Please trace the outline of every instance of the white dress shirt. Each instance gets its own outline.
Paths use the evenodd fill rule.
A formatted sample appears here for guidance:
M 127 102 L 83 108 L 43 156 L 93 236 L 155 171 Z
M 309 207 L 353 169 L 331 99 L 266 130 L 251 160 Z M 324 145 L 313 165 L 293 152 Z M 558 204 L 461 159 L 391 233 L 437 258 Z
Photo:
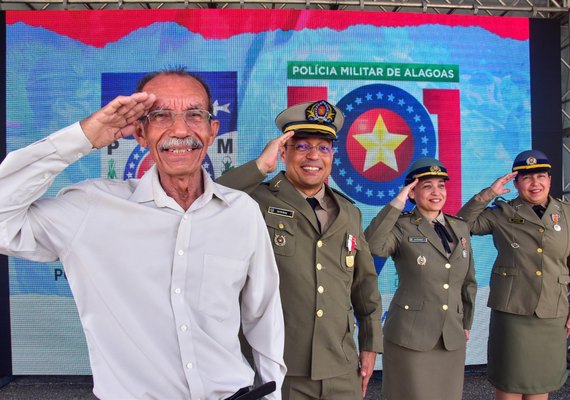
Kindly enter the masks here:
M 41 198 L 57 174 L 92 149 L 78 122 L 38 142 L 9 154 L 0 166 L 0 252 L 36 261 L 61 260 L 76 302 L 88 345 L 95 395 L 102 399 L 167 399 L 218 400 L 227 397 L 240 388 L 253 384 L 254 373 L 241 353 L 238 334 L 241 322 L 245 336 L 252 347 L 257 370 L 262 382 L 277 381 L 277 391 L 266 398 L 280 399 L 280 388 L 286 369 L 283 361 L 284 327 L 279 291 L 278 273 L 269 237 L 257 204 L 245 194 L 214 183 L 203 170 L 204 192 L 186 212 L 161 187 L 155 166 L 139 180 L 126 181 L 103 179 L 88 180 L 62 190 L 56 198 Z

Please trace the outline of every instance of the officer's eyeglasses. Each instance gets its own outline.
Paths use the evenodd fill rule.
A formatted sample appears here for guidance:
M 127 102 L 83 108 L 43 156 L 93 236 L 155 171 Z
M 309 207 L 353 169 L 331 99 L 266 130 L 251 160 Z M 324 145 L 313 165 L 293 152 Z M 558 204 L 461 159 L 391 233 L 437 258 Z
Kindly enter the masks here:
M 333 154 L 334 150 L 332 146 L 328 145 L 311 145 L 307 143 L 297 143 L 295 144 L 286 144 L 285 147 L 293 147 L 296 152 L 303 154 L 309 153 L 314 147 L 320 155 L 327 156 Z
M 206 110 L 200 109 L 192 109 L 179 113 L 177 113 L 171 110 L 155 110 L 142 117 L 141 120 L 145 118 L 148 119 L 149 124 L 159 128 L 168 128 L 172 126 L 179 115 L 183 116 L 185 123 L 190 127 L 204 124 L 210 121 L 213 117 L 211 113 Z

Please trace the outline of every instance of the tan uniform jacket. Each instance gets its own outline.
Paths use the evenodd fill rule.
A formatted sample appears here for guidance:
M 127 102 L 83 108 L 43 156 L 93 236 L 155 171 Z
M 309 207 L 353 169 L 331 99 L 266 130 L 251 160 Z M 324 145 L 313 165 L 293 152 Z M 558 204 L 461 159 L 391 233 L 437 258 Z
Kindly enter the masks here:
M 542 218 L 538 217 L 529 205 L 519 198 L 510 201 L 496 200 L 493 207 L 487 208 L 487 203 L 480 201 L 475 196 L 457 213 L 468 222 L 472 233 L 476 235 L 492 234 L 498 254 L 492 269 L 488 306 L 499 311 L 522 315 L 531 315 L 535 313 L 540 318 L 550 318 L 566 316 L 568 312 L 567 286 L 570 281 L 567 259 L 570 254 L 570 205 L 550 197 L 549 204 Z M 558 219 L 557 224 L 552 219 Z
M 384 334 L 386 339 L 401 346 L 418 351 L 431 351 L 442 335 L 446 349 L 455 350 L 464 346 L 466 342 L 464 329 L 470 329 L 473 320 L 474 304 L 477 288 L 468 226 L 464 221 L 445 215 L 447 227 L 456 237 L 459 242 L 448 258 L 440 239 L 432 225 L 415 209 L 410 213 L 402 213 L 388 203 L 372 221 L 365 233 L 373 254 L 384 257 L 392 257 L 398 274 L 399 284 L 391 303 L 384 326 Z
M 360 350 L 382 352 L 381 305 L 377 276 L 372 257 L 362 231 L 360 211 L 346 198 L 326 187 L 326 191 L 338 204 L 339 214 L 322 235 L 318 232 L 316 216 L 308 203 L 281 172 L 267 184 L 260 184 L 264 178 L 253 161 L 228 172 L 218 179 L 218 183 L 247 192 L 258 202 L 266 222 L 280 274 L 280 287 L 285 323 L 285 347 L 284 356 L 289 375 L 324 379 L 339 376 L 353 371 L 357 368 L 358 356 L 353 337 L 356 317 L 359 329 L 358 338 Z M 356 249 L 349 254 L 347 243 L 348 235 L 356 237 Z

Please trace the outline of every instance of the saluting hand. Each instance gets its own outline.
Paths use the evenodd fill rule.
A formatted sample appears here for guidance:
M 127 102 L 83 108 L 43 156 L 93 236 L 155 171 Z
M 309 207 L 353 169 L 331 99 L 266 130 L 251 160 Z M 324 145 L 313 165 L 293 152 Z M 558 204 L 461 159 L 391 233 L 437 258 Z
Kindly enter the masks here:
M 510 192 L 510 189 L 506 188 L 505 187 L 506 184 L 515 178 L 518 173 L 519 172 L 511 172 L 497 179 L 490 187 L 493 192 L 494 192 L 495 196 L 499 196 Z
M 144 92 L 138 92 L 129 96 L 119 96 L 110 102 L 105 106 L 80 122 L 81 127 L 86 136 L 92 144 L 94 148 L 102 148 L 112 143 L 116 140 L 133 134 L 136 121 L 143 116 L 156 100 L 156 95 Z
M 407 185 L 403 187 L 399 193 L 396 197 L 396 198 L 404 204 L 405 204 L 409 197 L 409 193 L 412 191 L 419 181 L 420 180 L 416 179 L 414 181 Z
M 279 151 L 282 146 L 284 146 L 288 139 L 294 135 L 294 131 L 290 131 L 268 142 L 264 149 L 260 155 L 256 160 L 256 164 L 258 168 L 262 173 L 266 175 L 272 172 L 277 168 L 277 164 L 279 155 Z

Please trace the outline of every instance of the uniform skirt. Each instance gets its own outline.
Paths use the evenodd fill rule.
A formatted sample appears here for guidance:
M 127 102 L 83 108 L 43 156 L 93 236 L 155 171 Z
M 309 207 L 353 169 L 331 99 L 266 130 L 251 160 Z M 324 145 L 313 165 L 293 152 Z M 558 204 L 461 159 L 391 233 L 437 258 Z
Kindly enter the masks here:
M 488 379 L 499 390 L 510 393 L 537 394 L 547 393 L 559 389 L 567 380 L 566 363 L 567 351 L 566 340 L 565 317 L 540 319 L 536 316 L 524 316 L 492 310 L 489 328 L 488 353 Z
M 429 351 L 417 351 L 402 347 L 384 339 L 384 349 L 382 357 L 383 372 L 382 377 L 382 394 L 384 400 L 460 400 L 462 396 L 464 376 L 465 347 L 448 352 L 444 347 L 441 337 L 435 347 Z

